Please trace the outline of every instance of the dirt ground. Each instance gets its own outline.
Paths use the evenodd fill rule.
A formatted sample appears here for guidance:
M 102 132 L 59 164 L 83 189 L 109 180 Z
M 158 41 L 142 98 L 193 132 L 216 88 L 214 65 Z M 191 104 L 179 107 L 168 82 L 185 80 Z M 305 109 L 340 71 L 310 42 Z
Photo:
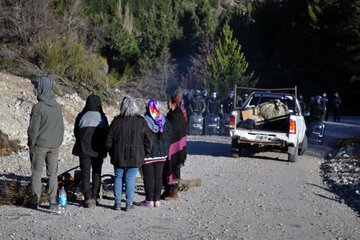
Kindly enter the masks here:
M 77 203 L 69 203 L 65 217 L 58 215 L 44 204 L 36 211 L 22 206 L 6 205 L 0 206 L 0 239 L 204 239 L 324 239 L 360 239 L 360 219 L 356 212 L 351 208 L 329 187 L 324 182 L 321 167 L 325 160 L 315 154 L 300 156 L 297 163 L 288 163 L 286 154 L 274 153 L 258 153 L 251 157 L 231 158 L 230 153 L 230 141 L 229 137 L 191 136 L 188 139 L 188 158 L 182 171 L 184 179 L 201 179 L 202 185 L 181 193 L 177 201 L 167 202 L 163 201 L 160 208 L 135 207 L 133 212 L 113 211 L 113 197 L 110 193 L 101 201 L 101 205 L 93 209 L 85 209 Z M 0 85 L 1 91 L 6 86 L 5 93 L 0 102 L 0 129 L 9 135 L 9 139 L 18 139 L 23 146 L 26 142 L 27 116 L 35 100 L 31 95 L 31 86 L 24 80 L 5 74 L 0 74 Z M 66 125 L 67 131 L 65 141 L 61 149 L 59 164 L 59 173 L 78 165 L 78 159 L 70 154 L 73 145 L 72 126 L 73 118 L 84 104 L 75 96 L 67 96 L 60 100 L 67 110 Z M 0 190 L 7 182 L 20 180 L 29 181 L 30 175 L 29 153 L 26 148 L 14 155 L 0 157 Z M 103 167 L 103 173 L 113 174 L 113 169 L 107 157 Z M 110 121 L 117 112 L 115 108 L 106 108 Z M 139 190 L 136 194 L 136 202 L 144 199 L 143 192 Z M 313 146 L 310 152 L 321 152 L 317 146 Z M 18 84 L 11 88 L 10 79 Z M 15 107 L 19 98 L 24 100 Z M 6 117 L 7 123 L 3 121 Z
M 240 158 L 236 159 L 229 157 L 230 147 L 228 139 L 223 137 L 190 137 L 188 142 L 190 154 L 183 170 L 183 178 L 188 179 L 201 178 L 202 185 L 181 193 L 177 202 L 162 202 L 161 208 L 136 207 L 133 212 L 116 211 L 112 210 L 113 196 L 109 194 L 96 209 L 86 209 L 75 203 L 69 203 L 66 216 L 60 216 L 46 208 L 45 204 L 38 210 L 12 206 L 2 206 L 0 215 L 1 239 L 334 239 L 360 239 L 360 220 L 353 210 L 338 200 L 336 195 L 324 184 L 319 172 L 322 159 L 305 155 L 300 157 L 298 163 L 288 164 L 285 154 L 271 153 L 260 153 L 250 158 Z M 77 159 L 70 159 L 59 163 L 62 169 L 65 165 L 69 168 L 77 164 Z M 112 173 L 112 167 L 107 159 L 104 165 L 104 173 Z M 143 194 L 139 191 L 136 195 L 136 202 L 144 199 Z M 26 159 L 22 159 L 18 161 L 26 170 Z

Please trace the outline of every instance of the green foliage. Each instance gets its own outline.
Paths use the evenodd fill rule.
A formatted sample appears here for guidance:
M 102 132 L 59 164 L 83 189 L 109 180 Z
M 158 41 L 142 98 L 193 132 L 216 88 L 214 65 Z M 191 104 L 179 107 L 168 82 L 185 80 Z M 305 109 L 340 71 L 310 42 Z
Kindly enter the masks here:
M 209 3 L 212 8 L 218 9 L 220 6 L 220 0 L 209 0 Z
M 8 57 L 4 56 L 0 56 L 0 70 L 6 70 L 10 69 L 12 63 L 12 59 Z
M 100 24 L 109 21 L 110 17 L 116 15 L 118 0 L 105 0 L 107 1 L 101 0 L 87 0 L 86 2 L 86 6 L 84 9 L 85 15 L 87 15 L 91 21 L 97 24 Z
M 182 30 L 178 24 L 179 20 L 179 12 L 181 9 L 178 5 L 177 1 L 157 1 L 153 3 L 149 10 L 144 9 L 140 10 L 140 14 L 139 18 L 137 22 L 137 27 L 139 30 L 139 37 L 138 35 L 140 49 L 143 54 L 151 58 L 157 57 L 159 56 L 170 47 L 171 42 L 179 38 L 182 34 Z
M 251 81 L 254 73 L 246 74 L 248 66 L 246 59 L 243 52 L 241 50 L 241 46 L 236 39 L 233 38 L 233 33 L 228 24 L 225 24 L 221 34 L 220 39 L 216 43 L 215 48 L 215 52 L 212 56 L 207 59 L 207 68 L 208 82 L 204 84 L 207 89 L 218 92 L 221 97 L 225 97 L 228 90 L 236 85 L 243 86 L 252 86 L 253 84 Z
M 63 14 L 69 5 L 70 1 L 68 0 L 54 0 L 53 2 L 54 8 L 54 12 L 58 14 Z
M 45 70 L 47 73 L 65 76 L 74 82 L 87 84 L 91 86 L 104 83 L 106 79 L 105 71 L 106 65 L 106 61 L 102 58 L 94 54 L 87 52 L 83 44 L 81 43 L 77 43 L 72 36 L 67 36 L 62 39 L 54 39 L 50 37 L 47 37 L 40 41 L 29 47 L 31 52 L 33 53 L 33 58 L 37 58 L 38 63 L 41 69 Z
M 110 41 L 111 49 L 116 52 L 115 53 L 114 55 L 116 55 L 121 58 L 126 62 L 127 60 L 135 58 L 139 52 L 139 49 L 135 38 L 133 34 L 126 29 L 123 25 L 122 21 L 118 18 L 114 18 L 110 26 Z
M 195 10 L 196 14 L 199 19 L 199 26 L 201 30 L 200 35 L 202 41 L 210 37 L 214 34 L 216 27 L 216 23 L 212 14 L 210 5 L 208 0 L 200 0 Z

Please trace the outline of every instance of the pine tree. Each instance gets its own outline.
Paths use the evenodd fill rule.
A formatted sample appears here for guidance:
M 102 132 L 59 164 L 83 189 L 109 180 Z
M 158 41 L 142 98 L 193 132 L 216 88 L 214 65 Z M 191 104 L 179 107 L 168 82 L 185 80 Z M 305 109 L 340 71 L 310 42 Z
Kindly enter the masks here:
M 248 64 L 244 54 L 241 50 L 241 46 L 238 41 L 238 40 L 233 37 L 233 33 L 228 24 L 224 24 L 220 38 L 215 45 L 215 50 L 214 54 L 207 59 L 207 83 L 205 83 L 205 87 L 211 90 L 219 93 L 220 97 L 225 97 L 229 89 L 235 86 L 235 84 L 242 86 L 248 86 L 256 84 L 251 81 L 253 77 L 253 72 L 247 74 Z

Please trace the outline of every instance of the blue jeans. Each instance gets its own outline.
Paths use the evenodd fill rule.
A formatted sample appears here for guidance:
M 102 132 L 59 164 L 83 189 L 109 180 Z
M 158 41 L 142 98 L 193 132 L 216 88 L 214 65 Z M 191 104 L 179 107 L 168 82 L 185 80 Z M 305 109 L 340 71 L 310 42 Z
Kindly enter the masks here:
M 120 204 L 121 200 L 123 183 L 123 176 L 125 181 L 126 201 L 127 204 L 133 204 L 135 192 L 135 181 L 138 170 L 137 166 L 133 168 L 128 168 L 114 167 L 115 179 L 114 193 L 115 197 L 115 202 Z

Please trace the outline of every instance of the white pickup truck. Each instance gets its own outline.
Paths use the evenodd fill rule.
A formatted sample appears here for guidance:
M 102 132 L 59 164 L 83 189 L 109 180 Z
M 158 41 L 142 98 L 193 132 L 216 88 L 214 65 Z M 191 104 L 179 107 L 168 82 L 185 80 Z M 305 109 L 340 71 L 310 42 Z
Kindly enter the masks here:
M 255 89 L 235 87 L 235 99 L 240 90 L 248 89 L 253 90 L 245 102 L 240 106 L 235 107 L 230 120 L 230 135 L 232 139 L 232 153 L 233 157 L 238 157 L 242 154 L 242 150 L 251 148 L 256 151 L 276 151 L 288 153 L 288 160 L 291 162 L 296 162 L 298 155 L 303 155 L 307 148 L 307 138 L 305 134 L 306 128 L 304 117 L 302 114 L 301 108 L 297 98 L 297 92 L 296 88 L 284 89 Z M 286 110 L 286 114 L 272 119 L 264 119 L 259 112 L 259 107 L 268 102 L 273 102 L 279 100 Z M 288 93 L 289 90 L 295 93 Z

